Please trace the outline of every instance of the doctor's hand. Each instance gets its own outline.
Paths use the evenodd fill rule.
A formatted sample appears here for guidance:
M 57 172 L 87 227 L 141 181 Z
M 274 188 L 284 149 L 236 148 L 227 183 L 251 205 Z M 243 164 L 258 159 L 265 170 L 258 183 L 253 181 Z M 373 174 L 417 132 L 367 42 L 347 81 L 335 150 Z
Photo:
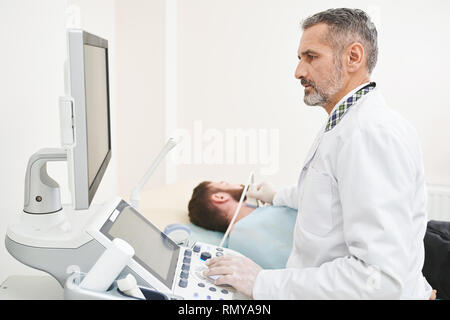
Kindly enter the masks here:
M 436 290 L 432 290 L 431 296 L 430 296 L 429 300 L 435 300 L 437 296 L 437 291 Z
M 258 184 L 256 189 L 258 190 L 254 191 L 248 191 L 246 195 L 249 197 L 254 198 L 263 202 L 263 203 L 267 203 L 272 204 L 276 192 L 275 188 L 272 184 L 265 182 L 261 182 L 263 183 Z
M 242 256 L 233 256 L 227 255 L 225 256 L 217 257 L 207 260 L 206 264 L 209 268 L 203 272 L 203 276 L 223 275 L 216 279 L 214 283 L 216 285 L 230 285 L 240 292 L 253 299 L 253 289 L 256 278 L 258 274 L 262 269 L 262 268 L 250 259 Z

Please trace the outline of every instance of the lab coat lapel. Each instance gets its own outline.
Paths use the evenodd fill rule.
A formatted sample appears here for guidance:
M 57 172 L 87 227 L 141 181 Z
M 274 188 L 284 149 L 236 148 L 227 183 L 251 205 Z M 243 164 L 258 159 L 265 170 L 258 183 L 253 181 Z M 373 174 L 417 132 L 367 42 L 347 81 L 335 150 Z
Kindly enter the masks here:
M 317 151 L 318 147 L 319 146 L 324 133 L 325 126 L 323 126 L 316 137 L 311 147 L 303 164 L 301 173 L 299 178 L 298 185 L 299 187 L 306 174 L 307 170 Z
M 325 126 L 322 127 L 318 135 L 316 137 L 311 147 L 303 164 L 303 168 L 308 167 L 314 156 L 319 146 L 324 133 Z

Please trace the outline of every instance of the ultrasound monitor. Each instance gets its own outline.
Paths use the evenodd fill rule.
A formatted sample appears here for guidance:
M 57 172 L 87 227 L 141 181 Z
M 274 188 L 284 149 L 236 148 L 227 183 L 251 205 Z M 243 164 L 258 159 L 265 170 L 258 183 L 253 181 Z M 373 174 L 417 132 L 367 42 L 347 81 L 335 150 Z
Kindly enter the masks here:
M 113 216 L 105 222 L 100 231 L 111 241 L 115 238 L 123 239 L 133 247 L 135 251 L 134 259 L 150 273 L 167 287 L 172 289 L 179 255 L 180 247 L 132 207 L 122 201 L 120 205 L 121 209 L 120 215 L 116 210 L 117 217 Z
M 74 206 L 78 210 L 89 208 L 111 158 L 110 102 L 109 93 L 108 44 L 107 40 L 78 29 L 69 29 L 68 34 L 70 95 L 72 99 L 74 136 L 74 143 L 68 151 L 68 163 L 70 184 Z

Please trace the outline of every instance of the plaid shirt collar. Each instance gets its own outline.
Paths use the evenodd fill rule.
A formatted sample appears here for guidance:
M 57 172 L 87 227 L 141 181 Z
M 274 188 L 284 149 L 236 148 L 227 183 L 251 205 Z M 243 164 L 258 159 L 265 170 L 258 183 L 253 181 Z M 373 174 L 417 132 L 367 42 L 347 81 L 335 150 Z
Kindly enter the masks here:
M 353 94 L 342 102 L 339 106 L 334 108 L 334 110 L 330 115 L 328 122 L 325 128 L 325 132 L 326 132 L 334 128 L 339 122 L 352 105 L 354 105 L 360 98 L 368 93 L 373 90 L 376 86 L 376 82 L 371 82 L 360 89 Z

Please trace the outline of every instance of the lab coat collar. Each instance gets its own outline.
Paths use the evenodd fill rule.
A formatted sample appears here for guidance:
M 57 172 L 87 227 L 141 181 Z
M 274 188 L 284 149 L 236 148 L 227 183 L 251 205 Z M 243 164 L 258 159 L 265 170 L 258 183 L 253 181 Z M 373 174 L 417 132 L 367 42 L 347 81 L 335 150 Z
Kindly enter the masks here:
M 303 169 L 305 170 L 307 168 L 314 157 L 323 136 L 324 135 L 326 126 L 327 126 L 328 120 L 327 121 L 322 127 L 312 145 L 303 164 Z M 334 107 L 330 113 L 330 115 L 333 114 L 334 110 L 338 107 L 347 99 L 354 94 L 359 90 L 364 87 L 368 85 L 373 82 L 366 82 L 357 87 L 351 91 L 338 102 Z M 300 177 L 299 181 L 300 183 L 300 181 L 302 177 Z
M 359 90 L 373 82 L 370 81 L 365 83 L 364 83 L 354 89 L 348 93 L 336 104 L 335 105 L 331 111 L 329 115 L 332 115 L 336 108 L 337 108 L 347 99 L 354 94 Z

